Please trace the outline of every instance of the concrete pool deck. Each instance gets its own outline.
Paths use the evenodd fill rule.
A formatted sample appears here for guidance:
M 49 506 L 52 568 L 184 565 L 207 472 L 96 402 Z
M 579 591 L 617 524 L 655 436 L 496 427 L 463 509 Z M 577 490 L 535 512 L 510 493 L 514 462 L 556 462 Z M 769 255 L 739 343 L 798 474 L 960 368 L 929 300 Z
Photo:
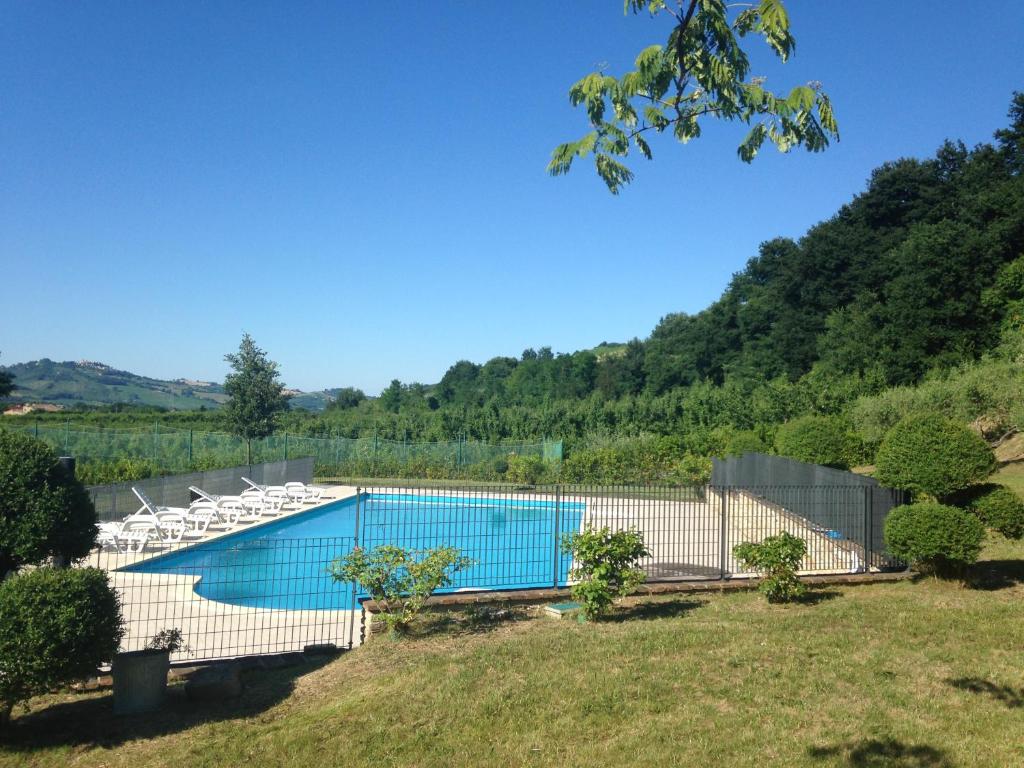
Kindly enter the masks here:
M 468 489 L 374 487 L 363 490 L 383 494 L 442 495 L 449 498 L 525 500 L 549 503 L 553 500 L 586 505 L 578 527 L 638 528 L 651 554 L 642 564 L 651 581 L 716 580 L 724 574 L 745 580 L 753 575 L 741 572 L 731 553 L 734 544 L 757 540 L 785 531 L 806 540 L 809 550 L 801 573 L 814 575 L 847 574 L 861 569 L 862 559 L 851 543 L 832 539 L 809 521 L 744 492 L 721 493 L 714 490 L 690 498 L 634 497 L 565 491 L 556 496 L 540 492 L 502 493 Z M 81 563 L 105 568 L 111 583 L 121 597 L 127 630 L 122 649 L 139 650 L 161 629 L 180 628 L 190 648 L 190 654 L 176 654 L 174 661 L 196 660 L 298 651 L 309 645 L 333 644 L 342 647 L 360 644 L 360 610 L 296 610 L 242 606 L 205 598 L 195 591 L 200 575 L 119 570 L 198 544 L 211 543 L 240 532 L 249 532 L 353 496 L 358 492 L 353 486 L 330 486 L 319 503 L 301 505 L 255 523 L 210 531 L 202 537 L 175 545 L 155 545 L 140 553 L 96 552 Z
M 323 496 L 317 503 L 295 505 L 279 514 L 252 523 L 208 529 L 205 535 L 173 544 L 152 543 L 141 553 L 93 552 L 80 565 L 95 565 L 107 571 L 110 582 L 121 598 L 126 631 L 121 650 L 141 650 L 158 631 L 175 627 L 181 629 L 190 651 L 174 654 L 173 661 L 181 661 L 300 651 L 306 646 L 332 643 L 347 648 L 350 641 L 359 643 L 359 612 L 346 610 L 280 610 L 235 605 L 204 598 L 195 591 L 199 575 L 126 571 L 120 569 L 186 549 L 193 545 L 214 542 L 237 533 L 250 531 L 356 496 L 356 488 L 347 486 L 324 487 Z

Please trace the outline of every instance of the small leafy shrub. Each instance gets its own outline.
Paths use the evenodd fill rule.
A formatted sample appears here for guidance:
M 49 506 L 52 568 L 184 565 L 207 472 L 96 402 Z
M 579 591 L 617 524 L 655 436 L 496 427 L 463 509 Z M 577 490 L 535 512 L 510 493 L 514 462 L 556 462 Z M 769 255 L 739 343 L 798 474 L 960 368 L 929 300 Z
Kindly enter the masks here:
M 616 598 L 627 596 L 635 590 L 646 578 L 644 571 L 638 567 L 639 560 L 650 554 L 644 545 L 642 533 L 634 529 L 612 532 L 607 526 L 600 529 L 587 529 L 579 533 L 564 535 L 561 545 L 562 551 L 572 555 L 575 564 L 570 573 L 570 578 L 576 581 L 571 590 L 573 598 L 582 605 L 582 613 L 589 620 L 596 619 L 605 613 Z
M 169 653 L 174 653 L 180 650 L 185 652 L 189 652 L 190 648 L 184 640 L 182 632 L 179 628 L 171 628 L 162 630 L 155 634 L 145 646 L 146 650 L 152 650 L 165 651 Z
M 106 574 L 98 569 L 55 569 L 46 567 L 19 574 L 0 583 L 0 726 L 7 721 L 13 707 L 33 697 L 94 674 L 100 664 L 112 660 L 123 635 L 123 629 L 118 596 L 108 583 Z
M 1024 537 L 1024 501 L 1012 489 L 996 484 L 987 484 L 979 487 L 966 504 L 967 510 L 973 513 L 989 528 L 998 532 L 1007 538 L 1018 539 Z
M 885 521 L 884 534 L 887 549 L 894 556 L 912 565 L 922 572 L 943 575 L 961 574 L 966 566 L 976 561 L 981 549 L 985 533 L 984 525 L 976 516 L 952 506 L 927 501 L 897 507 L 890 512 Z
M 924 494 L 936 499 L 942 499 L 985 479 L 995 467 L 995 458 L 992 451 L 982 438 L 964 426 L 936 414 L 910 415 L 900 421 L 884 438 L 877 454 L 875 476 L 882 484 Z
M 85 556 L 95 541 L 96 510 L 84 486 L 58 463 L 56 454 L 44 443 L 26 435 L 0 431 L 0 578 L 23 565 L 40 563 L 54 555 L 70 561 Z
M 807 546 L 804 540 L 787 532 L 783 532 L 777 535 L 768 537 L 759 543 L 745 542 L 735 546 L 733 552 L 743 567 L 761 572 L 763 576 L 759 588 L 766 596 L 770 603 L 783 603 L 798 600 L 806 593 L 806 585 L 798 579 L 796 572 L 807 551 Z
M 535 485 L 544 473 L 544 463 L 541 457 L 531 455 L 523 456 L 515 454 L 508 454 L 507 461 L 506 479 L 510 482 L 518 484 Z
M 851 424 L 841 417 L 808 415 L 794 419 L 780 426 L 776 435 L 776 449 L 779 454 L 801 461 L 843 469 L 847 469 L 858 461 L 863 451 L 862 445 Z
M 336 581 L 358 583 L 376 603 L 382 619 L 392 636 L 404 634 L 435 590 L 450 585 L 454 574 L 472 565 L 473 561 L 461 555 L 457 548 L 445 547 L 422 551 L 407 550 L 393 545 L 383 545 L 369 551 L 356 547 L 351 553 L 333 562 L 329 571 Z

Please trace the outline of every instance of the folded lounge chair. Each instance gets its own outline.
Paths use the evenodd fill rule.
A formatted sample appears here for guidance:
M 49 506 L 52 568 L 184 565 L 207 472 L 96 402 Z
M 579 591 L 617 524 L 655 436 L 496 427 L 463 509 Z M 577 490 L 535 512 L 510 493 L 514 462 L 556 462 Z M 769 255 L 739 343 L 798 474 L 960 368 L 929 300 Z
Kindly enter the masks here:
M 151 526 L 130 526 L 126 529 L 116 522 L 96 523 L 97 533 L 97 542 L 102 549 L 112 549 L 118 553 L 141 552 L 154 535 Z
M 260 485 L 243 476 L 241 479 L 255 489 L 284 498 L 288 501 L 299 503 L 314 503 L 319 500 L 322 492 L 320 488 L 295 481 L 287 482 L 282 486 Z
M 322 489 L 318 487 L 295 481 L 285 483 L 284 487 L 287 493 L 294 499 L 303 503 L 313 503 L 320 500 L 322 493 Z

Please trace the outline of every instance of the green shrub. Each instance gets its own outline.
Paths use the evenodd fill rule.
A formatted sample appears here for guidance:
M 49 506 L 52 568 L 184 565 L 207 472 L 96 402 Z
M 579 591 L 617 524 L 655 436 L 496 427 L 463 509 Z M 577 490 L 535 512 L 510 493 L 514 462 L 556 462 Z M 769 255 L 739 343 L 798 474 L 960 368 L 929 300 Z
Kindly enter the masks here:
M 588 445 L 574 448 L 567 454 L 562 465 L 562 478 L 566 483 L 649 483 L 663 481 L 670 478 L 676 464 L 686 456 L 680 441 L 670 437 L 644 435 L 646 436 L 596 440 Z
M 1008 487 L 995 484 L 987 484 L 980 487 L 972 494 L 966 505 L 967 510 L 973 513 L 989 528 L 998 532 L 1007 538 L 1018 539 L 1024 537 L 1024 500 Z
M 667 479 L 679 485 L 691 487 L 703 487 L 710 482 L 712 467 L 712 462 L 710 458 L 686 453 L 683 458 L 673 464 Z
M 375 602 L 382 619 L 393 637 L 405 633 L 428 599 L 435 590 L 450 585 L 454 573 L 471 566 L 473 561 L 461 555 L 458 549 L 446 547 L 422 551 L 407 550 L 393 545 L 383 545 L 369 551 L 356 547 L 351 553 L 334 561 L 329 570 L 336 581 L 358 583 Z
M 72 682 L 94 674 L 99 665 L 112 660 L 122 638 L 123 630 L 118 596 L 108 583 L 106 574 L 98 569 L 66 569 L 40 568 L 10 578 L 0 584 L 0 726 L 6 722 L 13 706 Z
M 763 574 L 759 588 L 771 603 L 792 602 L 802 597 L 806 592 L 806 585 L 798 579 L 796 572 L 807 551 L 807 546 L 804 540 L 785 531 L 777 535 L 768 537 L 759 543 L 745 542 L 735 546 L 733 552 L 743 567 L 755 570 Z
M 747 453 L 767 453 L 770 448 L 757 432 L 750 430 L 735 431 L 725 439 L 721 452 L 722 457 L 730 457 L 741 456 Z
M 103 461 L 93 460 L 76 463 L 76 475 L 81 482 L 86 485 L 98 485 L 134 481 L 156 476 L 160 474 L 159 468 L 151 461 L 147 459 L 120 458 L 115 460 Z
M 885 543 L 889 553 L 923 572 L 950 575 L 962 572 L 965 566 L 975 562 L 981 549 L 985 533 L 984 525 L 976 516 L 952 506 L 928 501 L 897 507 L 890 512 L 885 521 L 884 530 Z
M 594 620 L 606 612 L 616 598 L 626 596 L 635 590 L 646 578 L 644 571 L 638 567 L 639 559 L 650 555 L 643 542 L 642 533 L 634 529 L 612 532 L 607 526 L 600 529 L 587 529 L 579 533 L 567 534 L 563 537 L 561 544 L 562 551 L 571 554 L 575 565 L 569 575 L 576 582 L 571 589 L 572 597 L 582 605 L 583 615 L 588 619 Z
M 780 426 L 776 435 L 776 449 L 779 454 L 802 461 L 843 469 L 847 469 L 859 460 L 863 451 L 861 442 L 848 421 L 838 416 L 820 416 L 810 415 L 794 419 Z
M 23 565 L 40 563 L 52 556 L 75 560 L 87 554 L 94 544 L 96 516 L 95 508 L 84 486 L 58 463 L 56 454 L 46 444 L 25 435 L 0 431 L 0 578 Z
M 942 499 L 985 479 L 995 467 L 995 458 L 992 451 L 982 438 L 967 428 L 936 414 L 906 416 L 884 438 L 877 454 L 875 476 L 882 484 Z
M 531 485 L 536 484 L 544 473 L 544 463 L 541 457 L 532 455 L 522 456 L 515 454 L 508 454 L 507 461 L 506 479 L 511 483 Z

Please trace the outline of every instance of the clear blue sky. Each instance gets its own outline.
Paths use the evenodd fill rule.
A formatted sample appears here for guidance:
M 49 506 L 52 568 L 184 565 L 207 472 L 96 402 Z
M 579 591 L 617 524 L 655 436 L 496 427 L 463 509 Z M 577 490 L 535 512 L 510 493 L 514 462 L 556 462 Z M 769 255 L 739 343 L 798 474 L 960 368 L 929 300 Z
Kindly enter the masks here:
M 569 85 L 602 61 L 619 74 L 643 46 L 664 40 L 667 20 L 622 16 L 622 0 L 478 2 L 423 3 L 128 3 L 4 2 L 0 9 L 0 362 L 88 358 L 156 377 L 223 378 L 223 358 L 247 329 L 281 366 L 287 384 L 307 389 L 354 384 L 374 394 L 392 378 L 432 383 L 458 358 L 477 360 L 546 345 L 563 352 L 648 334 L 663 314 L 706 307 L 766 238 L 799 235 L 862 189 L 872 168 L 891 158 L 928 155 L 948 136 L 977 144 L 1003 124 L 1012 89 L 1024 89 L 1024 3 L 1014 0 L 966 3 L 949 0 L 789 1 L 798 54 L 783 68 L 758 51 L 753 69 L 777 89 L 820 79 L 835 102 L 843 140 L 823 154 L 765 152 L 749 167 L 734 157 L 743 126 L 707 124 L 705 137 L 685 147 L 661 136 L 652 163 L 636 160 L 637 181 L 616 199 L 586 165 L 558 180 L 543 171 L 553 145 L 586 132 L 585 119 L 565 98 Z

